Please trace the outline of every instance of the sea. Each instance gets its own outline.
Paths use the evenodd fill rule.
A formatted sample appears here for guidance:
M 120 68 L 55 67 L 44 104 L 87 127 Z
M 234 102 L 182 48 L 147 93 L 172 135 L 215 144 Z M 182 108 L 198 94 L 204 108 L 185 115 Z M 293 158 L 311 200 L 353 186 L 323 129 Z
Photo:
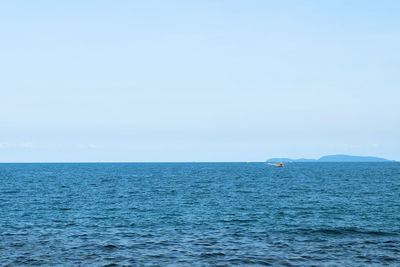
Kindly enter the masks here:
M 0 164 L 0 266 L 241 266 L 246 265 L 265 266 L 400 266 L 400 162 L 376 163 L 287 163 L 283 169 L 261 163 L 98 163 Z

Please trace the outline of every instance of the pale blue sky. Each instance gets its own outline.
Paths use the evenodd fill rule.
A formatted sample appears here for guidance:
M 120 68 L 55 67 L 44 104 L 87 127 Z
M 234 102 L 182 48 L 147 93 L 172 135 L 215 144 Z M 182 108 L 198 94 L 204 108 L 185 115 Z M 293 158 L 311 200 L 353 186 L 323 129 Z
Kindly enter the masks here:
M 400 160 L 400 1 L 269 1 L 265 0 L 187 1 L 26 1 L 0 1 L 0 91 L 0 162 L 31 161 L 262 161 L 270 157 L 314 157 L 338 153 L 379 156 Z

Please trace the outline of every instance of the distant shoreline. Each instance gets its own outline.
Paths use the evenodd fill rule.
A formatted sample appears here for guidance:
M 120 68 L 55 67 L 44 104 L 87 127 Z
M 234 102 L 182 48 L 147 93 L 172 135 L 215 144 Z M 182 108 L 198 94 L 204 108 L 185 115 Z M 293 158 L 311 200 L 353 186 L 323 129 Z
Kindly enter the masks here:
M 346 162 L 361 162 L 359 163 L 366 162 L 397 162 L 394 160 L 389 160 L 384 158 L 369 156 L 357 156 L 341 154 L 336 154 L 338 155 L 329 155 L 323 156 L 318 159 L 312 159 L 302 158 L 298 159 L 284 158 L 271 158 L 266 161 L 267 162 L 300 162 L 304 163 L 308 162 L 312 163 L 325 162 L 335 162 L 339 163 Z

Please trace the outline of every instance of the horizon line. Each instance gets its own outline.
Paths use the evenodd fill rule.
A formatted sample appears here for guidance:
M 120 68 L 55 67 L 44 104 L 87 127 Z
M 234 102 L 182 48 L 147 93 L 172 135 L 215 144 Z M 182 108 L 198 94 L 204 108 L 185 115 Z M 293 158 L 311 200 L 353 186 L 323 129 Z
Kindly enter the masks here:
M 263 161 L 20 161 L 0 162 L 0 164 L 80 164 L 85 163 L 89 164 L 104 163 L 266 163 L 267 160 Z M 293 163 L 387 163 L 400 162 L 400 161 L 396 160 L 388 160 L 386 161 L 329 161 L 323 162 L 319 161 L 311 162 L 290 162 Z

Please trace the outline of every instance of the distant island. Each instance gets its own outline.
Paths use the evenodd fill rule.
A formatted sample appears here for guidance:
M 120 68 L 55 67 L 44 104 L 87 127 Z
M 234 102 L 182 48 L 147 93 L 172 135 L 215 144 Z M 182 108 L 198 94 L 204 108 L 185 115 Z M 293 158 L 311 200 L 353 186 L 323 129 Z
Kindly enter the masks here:
M 302 158 L 298 159 L 282 158 L 271 158 L 266 161 L 267 162 L 393 162 L 393 160 L 390 160 L 383 158 L 367 156 L 356 156 L 339 154 L 337 155 L 330 155 L 324 156 L 318 159 L 312 159 Z

